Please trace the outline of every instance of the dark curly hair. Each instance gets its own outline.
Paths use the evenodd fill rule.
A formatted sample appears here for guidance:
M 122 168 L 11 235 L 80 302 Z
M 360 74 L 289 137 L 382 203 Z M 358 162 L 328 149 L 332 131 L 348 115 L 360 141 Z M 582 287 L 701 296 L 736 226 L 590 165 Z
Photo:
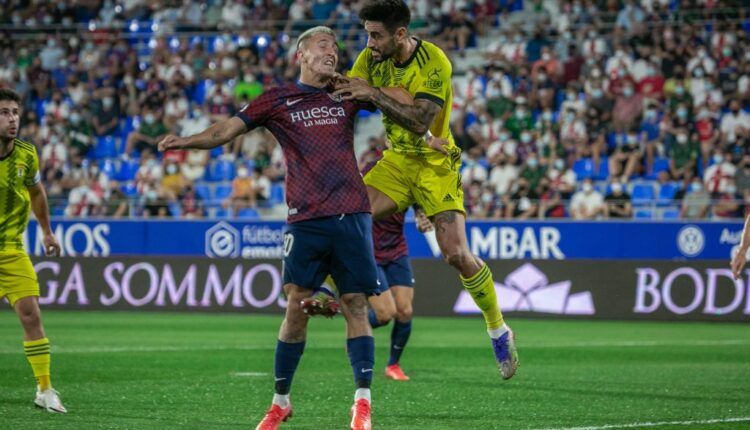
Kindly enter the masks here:
M 361 21 L 372 21 L 381 22 L 387 30 L 393 33 L 400 27 L 409 27 L 411 16 L 409 8 L 403 0 L 373 0 L 367 2 L 362 8 L 359 14 Z

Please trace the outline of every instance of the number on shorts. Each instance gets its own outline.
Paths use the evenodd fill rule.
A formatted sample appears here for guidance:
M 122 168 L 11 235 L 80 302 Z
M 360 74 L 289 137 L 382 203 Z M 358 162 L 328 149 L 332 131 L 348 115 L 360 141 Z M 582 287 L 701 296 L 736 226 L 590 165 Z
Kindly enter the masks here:
M 293 235 L 290 233 L 286 233 L 284 236 L 284 256 L 287 257 L 290 253 L 292 249 L 294 240 Z

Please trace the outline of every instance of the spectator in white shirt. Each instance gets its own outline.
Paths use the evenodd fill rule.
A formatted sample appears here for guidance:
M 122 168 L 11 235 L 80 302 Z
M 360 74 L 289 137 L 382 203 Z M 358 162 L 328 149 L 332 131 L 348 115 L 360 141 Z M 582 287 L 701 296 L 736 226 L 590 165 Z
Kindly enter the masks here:
M 722 118 L 720 127 L 722 144 L 726 145 L 734 143 L 740 138 L 747 136 L 750 131 L 750 115 L 743 111 L 739 100 L 735 99 L 730 102 L 729 107 L 730 112 L 726 113 Z
M 584 220 L 587 219 L 594 219 L 602 215 L 605 209 L 604 204 L 604 199 L 601 193 L 595 190 L 591 179 L 586 179 L 583 184 L 581 190 L 575 193 L 572 198 L 570 206 L 570 211 L 572 218 Z
M 710 193 L 724 193 L 730 181 L 733 183 L 736 171 L 736 166 L 732 164 L 727 154 L 726 154 L 718 147 L 714 152 L 713 159 L 712 157 L 713 164 L 705 170 L 703 179 L 706 189 Z

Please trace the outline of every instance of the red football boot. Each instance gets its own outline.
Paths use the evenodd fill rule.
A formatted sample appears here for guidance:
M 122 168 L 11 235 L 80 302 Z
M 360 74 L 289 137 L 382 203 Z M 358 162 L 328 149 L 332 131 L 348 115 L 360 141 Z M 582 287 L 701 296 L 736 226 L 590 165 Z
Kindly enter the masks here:
M 398 363 L 392 365 L 388 365 L 385 369 L 385 376 L 390 379 L 397 381 L 408 381 L 410 378 L 406 375 L 405 375 L 403 371 L 400 367 Z
M 274 430 L 278 429 L 282 422 L 285 422 L 292 417 L 292 409 L 291 404 L 285 408 L 275 404 L 273 404 L 266 413 L 261 422 L 257 425 L 256 430 Z
M 350 430 L 372 430 L 371 415 L 371 409 L 370 402 L 366 399 L 360 399 L 356 401 L 351 410 L 352 419 L 350 426 Z

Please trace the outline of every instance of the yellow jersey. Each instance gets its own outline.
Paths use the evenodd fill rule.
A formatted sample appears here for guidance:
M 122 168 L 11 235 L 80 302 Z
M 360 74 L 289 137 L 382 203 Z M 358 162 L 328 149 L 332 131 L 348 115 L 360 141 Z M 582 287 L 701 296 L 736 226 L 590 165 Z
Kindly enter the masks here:
M 452 65 L 443 51 L 431 42 L 416 39 L 417 45 L 411 57 L 403 64 L 396 63 L 393 58 L 378 63 L 373 60 L 370 48 L 366 48 L 361 52 L 348 75 L 364 79 L 371 85 L 377 87 L 403 87 L 416 99 L 426 99 L 436 103 L 442 108 L 429 128 L 431 135 L 448 139 L 451 148 L 456 147 L 449 128 L 452 99 L 452 87 L 451 83 Z M 415 155 L 424 156 L 426 151 L 432 151 L 426 145 L 423 137 L 407 130 L 384 115 L 382 121 L 393 151 L 407 155 Z
M 24 251 L 22 237 L 28 223 L 30 210 L 30 195 L 27 188 L 40 182 L 39 164 L 36 149 L 32 144 L 15 139 L 12 151 L 0 160 L 0 252 Z

